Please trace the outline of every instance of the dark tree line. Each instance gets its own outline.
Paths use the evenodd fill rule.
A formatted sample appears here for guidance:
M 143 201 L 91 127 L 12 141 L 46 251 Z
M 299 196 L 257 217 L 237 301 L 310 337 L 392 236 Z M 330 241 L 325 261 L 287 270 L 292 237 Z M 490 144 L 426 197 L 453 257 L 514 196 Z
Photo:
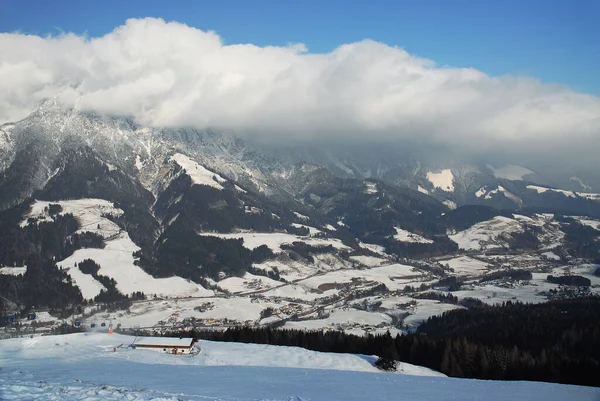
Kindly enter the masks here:
M 489 273 L 481 277 L 479 281 L 481 283 L 489 281 L 497 280 L 505 278 L 513 280 L 532 280 L 532 272 L 527 270 L 519 269 L 512 269 L 508 268 L 510 269 L 497 271 L 495 272 Z
M 0 266 L 27 266 L 26 274 L 18 276 L 0 275 L 0 295 L 26 310 L 46 307 L 58 313 L 72 310 L 83 301 L 79 288 L 72 284 L 70 276 L 56 266 L 54 261 L 66 258 L 82 247 L 103 248 L 104 244 L 102 237 L 91 232 L 75 233 L 80 226 L 72 214 L 60 215 L 62 208 L 56 204 L 50 204 L 47 211 L 50 216 L 50 221 L 39 221 L 32 219 L 22 227 L 18 223 L 27 211 L 28 202 L 22 205 L 0 213 Z
M 529 226 L 520 233 L 513 234 L 512 240 L 510 242 L 510 248 L 514 250 L 531 249 L 537 249 L 542 245 L 537 235 L 540 234 L 541 228 L 533 226 Z
M 547 275 L 547 281 L 555 284 L 571 286 L 589 287 L 591 284 L 591 280 L 585 277 L 576 275 L 571 275 L 559 276 Z
M 445 235 L 440 235 L 430 238 L 435 241 L 432 243 L 412 243 L 396 241 L 392 236 L 381 240 L 380 244 L 385 247 L 387 253 L 391 253 L 399 257 L 411 258 L 414 257 L 431 257 L 439 255 L 450 254 L 458 251 L 458 247 L 456 243 L 452 241 Z
M 524 380 L 543 381 L 594 386 L 599 386 L 600 364 L 600 298 L 557 301 L 535 305 L 512 303 L 490 307 L 475 307 L 470 309 L 450 311 L 438 317 L 432 317 L 420 327 L 416 333 L 403 335 L 357 336 L 335 331 L 320 331 L 312 332 L 267 328 L 231 328 L 225 331 L 195 330 L 172 334 L 191 336 L 205 340 L 295 346 L 317 351 L 374 355 L 380 356 L 376 365 L 385 370 L 393 370 L 395 360 L 428 367 L 454 377 L 502 380 Z
M 582 225 L 573 219 L 569 218 L 562 218 L 563 222 L 561 225 L 561 229 L 565 234 L 564 240 L 566 249 L 572 256 L 577 258 L 596 259 L 600 259 L 600 249 L 597 240 L 600 235 L 600 231 L 586 225 Z
M 508 302 L 501 306 L 449 311 L 438 317 L 433 317 L 419 327 L 418 333 L 427 334 L 427 341 L 444 342 L 444 366 L 439 366 L 442 372 L 459 377 L 474 377 L 486 379 L 504 379 L 537 380 L 597 386 L 600 372 L 600 298 L 555 301 L 534 305 Z
M 489 220 L 496 216 L 501 216 L 513 218 L 512 210 L 499 210 L 488 206 L 476 205 L 465 205 L 453 210 L 447 212 L 438 219 L 446 226 L 454 229 L 458 231 L 464 230 L 477 223 Z
M 26 261 L 27 269 L 24 275 L 16 276 L 0 275 L 0 294 L 18 305 L 22 305 L 25 312 L 34 308 L 47 307 L 52 312 L 59 313 L 72 311 L 84 301 L 78 287 L 72 284 L 70 276 L 60 269 L 51 261 L 42 261 L 36 257 L 31 257 Z
M 106 276 L 98 274 L 98 272 L 101 266 L 91 259 L 86 259 L 78 264 L 78 267 L 81 272 L 85 274 L 90 274 L 95 279 L 102 284 L 106 288 L 101 290 L 99 294 L 94 299 L 95 302 L 100 302 L 107 303 L 120 301 L 128 297 L 124 295 L 116 288 L 117 283 L 115 280 Z
M 436 286 L 439 287 L 447 287 L 449 292 L 450 291 L 459 291 L 463 283 L 463 281 L 455 276 L 449 276 L 443 278 L 439 280 Z
M 322 246 L 317 246 L 309 245 L 303 242 L 298 241 L 291 244 L 285 244 L 281 245 L 281 249 L 286 250 L 292 251 L 306 260 L 312 263 L 314 262 L 314 259 L 313 254 L 333 253 L 335 249 L 332 245 Z

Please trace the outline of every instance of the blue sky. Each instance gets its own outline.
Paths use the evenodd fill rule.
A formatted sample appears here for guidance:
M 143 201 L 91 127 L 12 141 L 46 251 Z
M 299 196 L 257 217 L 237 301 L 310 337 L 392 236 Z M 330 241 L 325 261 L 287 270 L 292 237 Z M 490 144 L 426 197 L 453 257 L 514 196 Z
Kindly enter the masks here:
M 0 31 L 29 33 L 38 35 L 55 34 L 64 31 L 100 36 L 109 32 L 129 18 L 150 16 L 179 21 L 204 30 L 214 30 L 228 43 L 252 43 L 258 45 L 284 45 L 291 42 L 305 42 L 310 52 L 327 52 L 342 44 L 368 38 L 402 47 L 413 54 L 432 59 L 439 65 L 473 67 L 493 76 L 508 74 L 534 76 L 544 81 L 562 83 L 579 91 L 600 95 L 600 0 L 511 0 L 361 1 L 353 0 L 299 1 L 273 0 L 251 1 L 155 1 L 151 0 L 95 1 L 2 0 L 0 4 Z

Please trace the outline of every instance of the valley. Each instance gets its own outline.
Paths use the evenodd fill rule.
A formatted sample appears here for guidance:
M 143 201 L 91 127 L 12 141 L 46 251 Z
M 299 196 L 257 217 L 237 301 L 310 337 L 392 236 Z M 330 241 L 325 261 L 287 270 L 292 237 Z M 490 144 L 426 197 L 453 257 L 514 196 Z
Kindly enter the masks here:
M 208 287 L 180 277 L 154 278 L 139 267 L 133 254 L 139 249 L 109 217 L 123 213 L 111 203 L 100 199 L 83 199 L 74 201 L 34 202 L 19 225 L 36 224 L 51 219 L 47 209 L 50 204 L 61 206 L 61 213 L 73 213 L 80 224 L 77 232 L 92 230 L 104 239 L 104 249 L 79 249 L 56 264 L 66 272 L 85 298 L 91 300 L 106 288 L 97 280 L 77 267 L 83 260 L 92 259 L 100 265 L 98 273 L 115 280 L 117 289 L 123 294 L 142 291 L 146 299 L 132 300 L 127 309 L 117 309 L 104 302 L 88 302 L 80 313 L 54 318 L 44 308 L 33 308 L 41 318 L 33 322 L 23 318 L 17 321 L 22 327 L 5 328 L 5 335 L 41 334 L 66 325 L 98 330 L 102 327 L 126 330 L 146 330 L 158 334 L 195 329 L 222 329 L 241 326 L 255 327 L 264 326 L 310 330 L 336 330 L 358 335 L 396 333 L 413 330 L 430 317 L 452 309 L 472 306 L 474 301 L 492 305 L 508 301 L 535 303 L 566 297 L 600 293 L 600 277 L 595 275 L 596 266 L 576 260 L 568 260 L 547 249 L 556 249 L 564 234 L 551 215 L 498 217 L 479 223 L 450 237 L 463 246 L 453 254 L 419 259 L 402 258 L 382 252 L 377 254 L 360 247 L 354 250 L 337 239 L 323 235 L 326 231 L 303 225 L 311 229 L 308 235 L 293 235 L 286 233 L 261 233 L 250 231 L 226 234 L 204 233 L 200 235 L 243 240 L 242 245 L 250 251 L 264 245 L 274 253 L 272 259 L 253 264 L 254 273 L 247 272 L 239 276 L 210 279 Z M 522 231 L 529 225 L 545 228 L 541 236 L 545 243 L 536 251 L 507 249 L 511 234 Z M 590 287 L 572 289 L 547 281 L 547 275 L 561 276 L 566 274 L 583 276 L 591 281 Z M 294 258 L 286 247 L 298 243 L 326 249 L 308 258 Z M 421 237 L 403 229 L 396 240 L 410 243 Z M 27 268 L 5 268 L 0 274 L 23 274 Z M 509 273 L 518 269 L 526 278 L 511 277 Z M 267 276 L 267 272 L 278 271 L 278 280 Z M 600 221 L 583 219 L 587 225 L 595 226 Z
M 596 75 L 600 2 L 479 2 L 254 2 L 30 2 L 4 0 L 0 8 L 0 400 L 256 401 L 375 400 L 433 401 L 600 400 L 600 128 L 600 89 Z
M 452 163 L 441 167 L 436 163 L 402 161 L 390 168 L 347 158 L 334 169 L 317 153 L 303 161 L 269 152 L 230 134 L 193 129 L 147 128 L 122 118 L 104 116 L 46 101 L 26 119 L 3 127 L 6 136 L 0 178 L 0 337 L 24 339 L 69 332 L 140 334 L 163 336 L 197 333 L 209 338 L 252 329 L 261 342 L 260 333 L 303 333 L 295 336 L 344 336 L 354 342 L 399 341 L 389 358 L 427 366 L 455 377 L 505 378 L 514 371 L 497 373 L 448 353 L 458 347 L 452 339 L 444 339 L 447 352 L 434 340 L 418 341 L 421 328 L 433 325 L 434 317 L 497 311 L 493 305 L 537 304 L 594 297 L 600 295 L 600 203 L 590 187 L 585 192 L 542 186 L 540 177 L 521 166 L 494 167 Z M 579 371 L 586 371 L 586 364 L 555 353 L 551 362 L 536 353 L 533 358 L 524 349 L 522 359 L 513 361 L 514 370 L 537 363 L 545 369 L 525 377 L 551 379 L 551 363 L 558 363 L 565 373 L 570 363 L 579 363 Z M 488 355 L 508 355 L 505 349 L 486 342 L 460 345 Z M 386 348 L 365 348 L 383 358 Z M 408 352 L 405 348 L 423 347 L 423 353 Z M 588 383 L 577 377 L 569 378 L 568 383 Z M 307 346 L 300 340 L 291 345 Z

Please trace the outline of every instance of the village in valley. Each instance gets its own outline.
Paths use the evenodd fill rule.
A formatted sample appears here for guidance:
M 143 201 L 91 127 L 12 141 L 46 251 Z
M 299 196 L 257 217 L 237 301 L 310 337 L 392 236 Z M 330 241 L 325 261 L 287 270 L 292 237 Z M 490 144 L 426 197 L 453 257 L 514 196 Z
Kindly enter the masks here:
M 233 327 L 266 327 L 315 331 L 337 330 L 356 335 L 398 333 L 414 330 L 422 321 L 450 310 L 484 304 L 497 304 L 509 301 L 536 303 L 554 299 L 578 297 L 600 292 L 600 281 L 596 266 L 563 259 L 551 251 L 515 252 L 495 247 L 485 249 L 462 251 L 454 255 L 418 260 L 394 258 L 382 252 L 351 256 L 345 259 L 332 255 L 323 255 L 316 269 L 314 263 L 279 263 L 278 270 L 285 281 L 249 273 L 239 277 L 230 277 L 214 282 L 213 288 L 204 290 L 199 294 L 169 294 L 145 294 L 144 299 L 131 300 L 125 305 L 89 302 L 79 313 L 68 316 L 56 316 L 45 310 L 30 311 L 26 316 L 6 315 L 0 333 L 1 338 L 39 335 L 76 330 L 131 333 L 140 332 L 161 336 L 191 330 L 223 330 Z M 568 275 L 580 275 L 589 281 L 589 285 L 573 286 L 550 282 L 547 277 Z
M 516 214 L 511 218 L 498 216 L 448 236 L 459 245 L 459 251 L 449 255 L 420 258 L 401 258 L 387 253 L 383 246 L 359 242 L 359 249 L 352 249 L 333 236 L 335 226 L 312 227 L 308 216 L 295 213 L 306 234 L 241 232 L 228 234 L 206 233 L 201 235 L 223 238 L 240 238 L 249 250 L 266 245 L 275 257 L 253 265 L 252 271 L 239 276 L 219 275 L 219 280 L 207 279 L 204 286 L 179 277 L 155 278 L 141 269 L 134 256 L 138 248 L 124 231 L 108 217 L 123 213 L 110 202 L 94 199 L 59 201 L 61 213 L 74 213 L 82 230 L 93 230 L 104 238 L 105 249 L 81 249 L 57 264 L 79 288 L 86 301 L 73 313 L 67 315 L 35 308 L 20 316 L 15 309 L 2 317 L 1 337 L 32 336 L 76 330 L 95 331 L 145 332 L 154 335 L 166 335 L 188 330 L 223 330 L 233 327 L 265 327 L 314 331 L 340 331 L 357 335 L 410 332 L 430 317 L 458 308 L 467 308 L 483 304 L 492 305 L 510 301 L 537 303 L 555 299 L 580 297 L 600 292 L 600 278 L 597 266 L 573 258 L 561 250 L 564 234 L 551 214 L 536 214 L 531 217 Z M 509 246 L 514 235 L 528 228 L 535 227 L 541 240 L 538 250 L 514 249 Z M 105 288 L 100 275 L 110 277 L 121 293 L 136 295 L 117 302 L 92 302 Z M 48 218 L 48 202 L 37 201 L 23 218 L 22 227 Z M 394 239 L 401 243 L 431 243 L 430 239 L 397 227 Z M 16 275 L 25 274 L 25 267 L 1 267 L 0 274 Z M 99 263 L 96 276 L 86 273 L 83 264 L 88 259 Z M 300 256 L 289 248 L 304 243 L 313 253 Z M 583 225 L 600 228 L 600 221 L 587 218 L 573 217 Z M 563 277 L 575 277 L 576 281 L 566 281 Z

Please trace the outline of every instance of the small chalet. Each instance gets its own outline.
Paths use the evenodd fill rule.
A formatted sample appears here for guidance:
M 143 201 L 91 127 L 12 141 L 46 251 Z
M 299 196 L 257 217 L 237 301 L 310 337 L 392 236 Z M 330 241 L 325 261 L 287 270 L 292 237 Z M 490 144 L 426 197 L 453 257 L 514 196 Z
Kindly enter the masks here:
M 194 349 L 195 339 L 191 338 L 165 337 L 138 337 L 132 345 L 136 349 L 148 349 L 175 355 L 180 354 L 189 354 L 194 353 Z

